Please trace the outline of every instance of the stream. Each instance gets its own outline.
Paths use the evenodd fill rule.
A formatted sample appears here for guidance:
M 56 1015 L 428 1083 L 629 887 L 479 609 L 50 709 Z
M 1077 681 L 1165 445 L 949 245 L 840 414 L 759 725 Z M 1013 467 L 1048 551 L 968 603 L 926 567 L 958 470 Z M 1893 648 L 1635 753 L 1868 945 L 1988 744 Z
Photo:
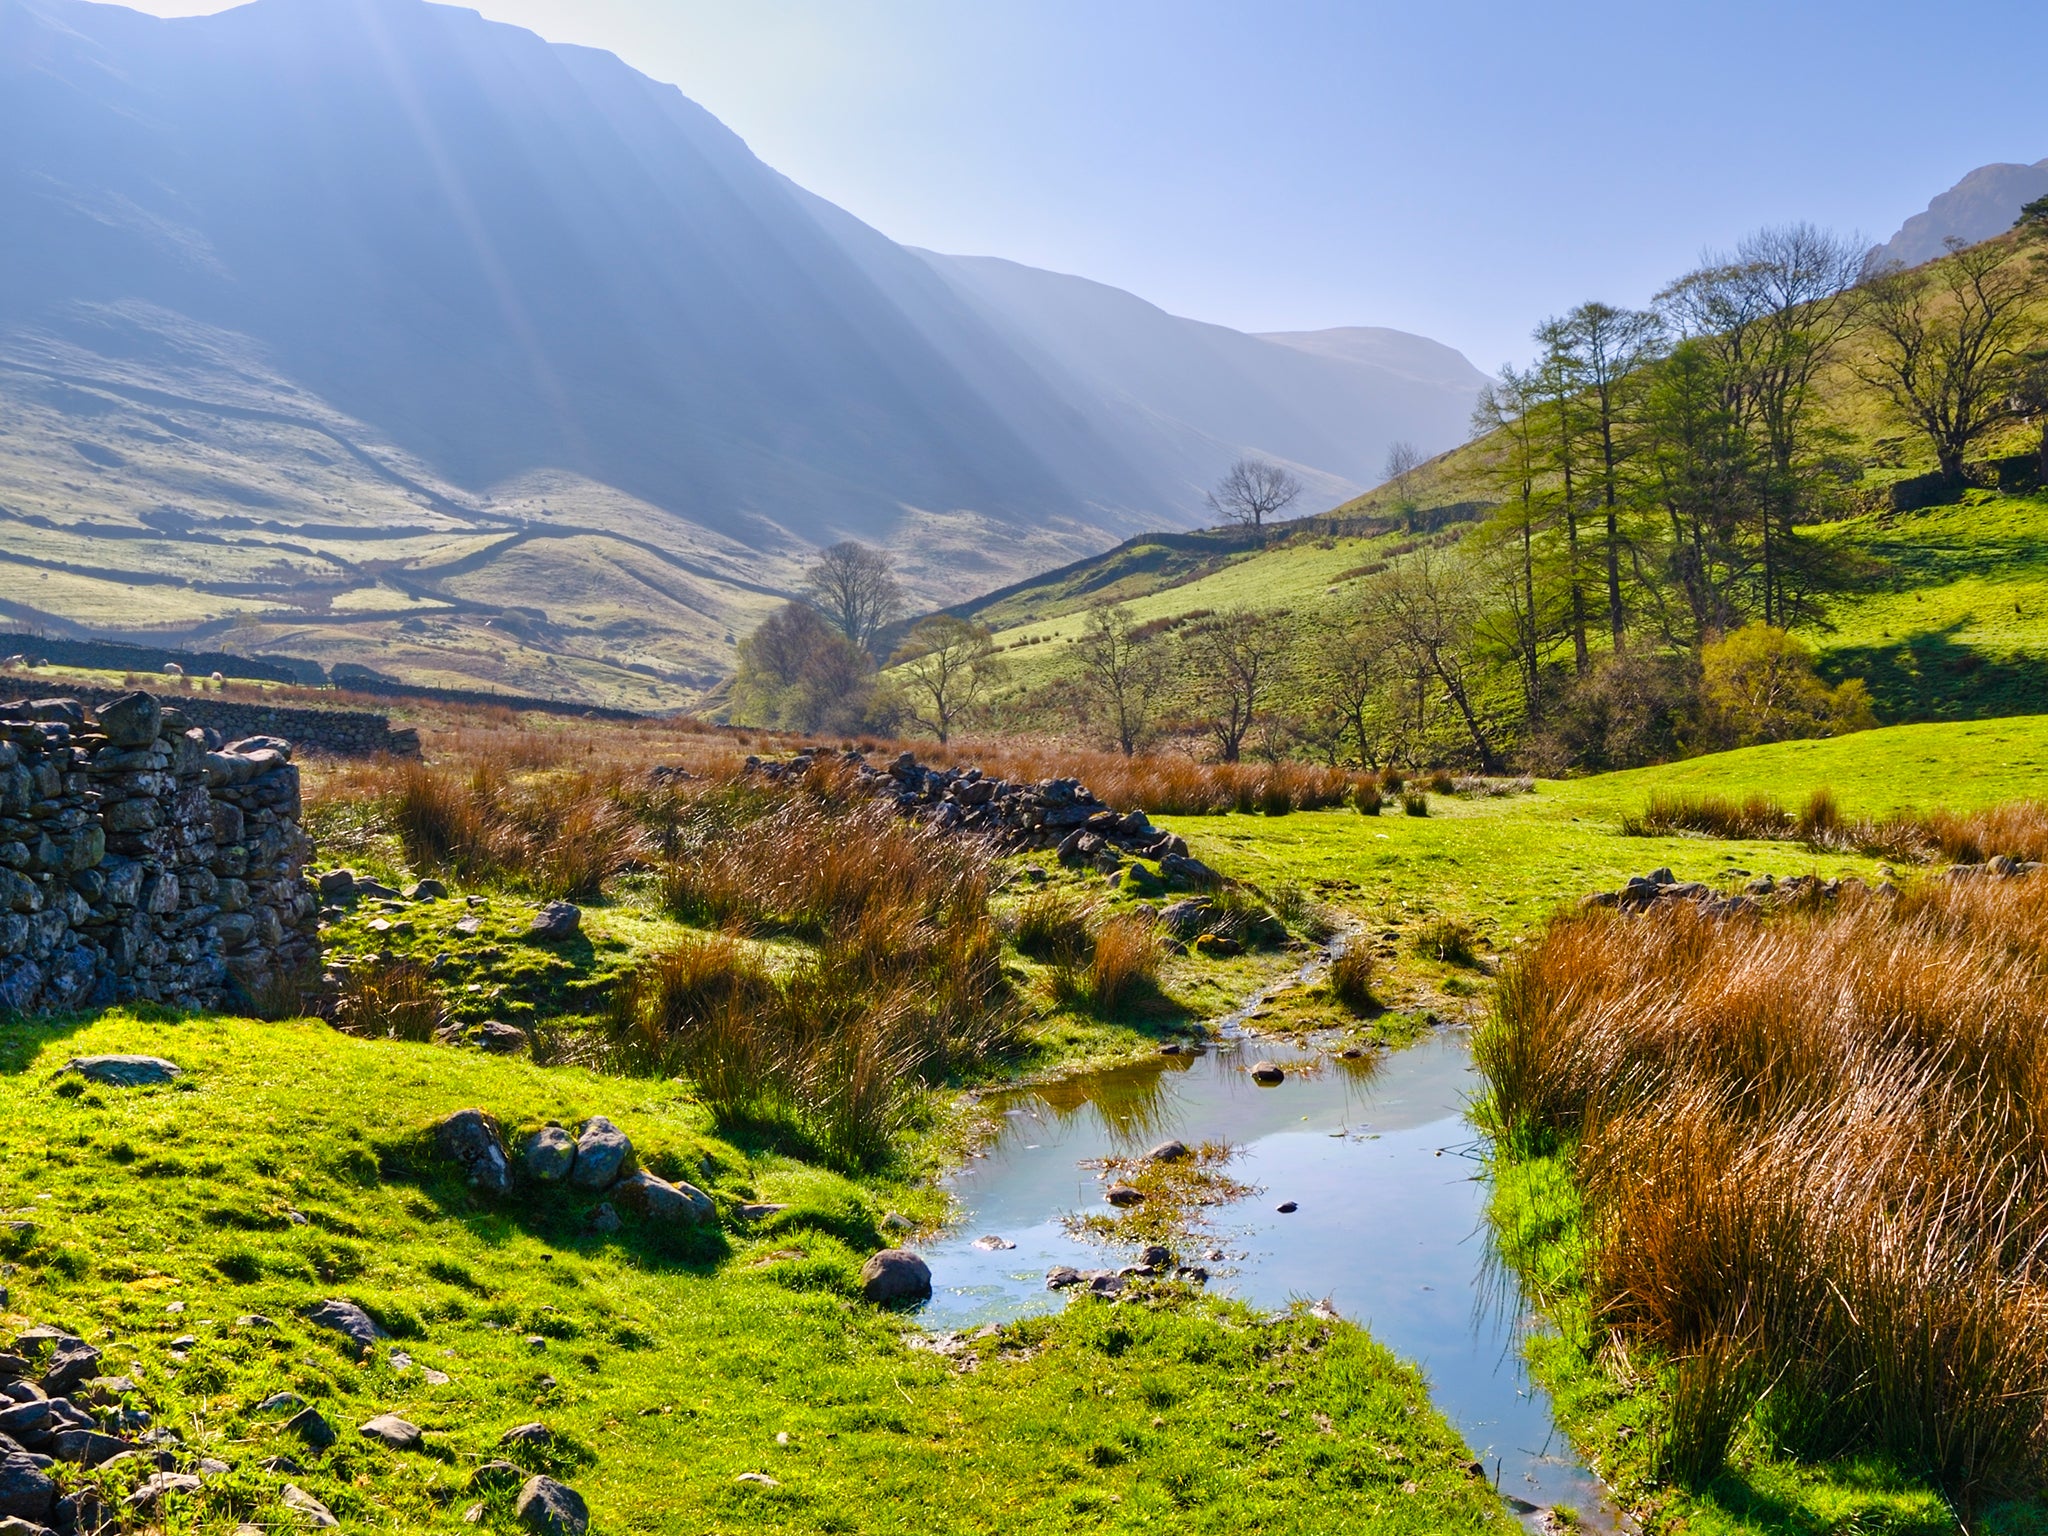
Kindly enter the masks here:
M 968 1329 L 1066 1305 L 1066 1294 L 1045 1289 L 1049 1267 L 1114 1268 L 1134 1256 L 1068 1233 L 1063 1217 L 1104 1210 L 1102 1184 L 1086 1160 L 1139 1153 L 1170 1137 L 1226 1141 L 1239 1150 L 1226 1171 L 1254 1193 L 1208 1212 L 1208 1228 L 1186 1244 L 1186 1260 L 1220 1248 L 1208 1289 L 1268 1310 L 1320 1299 L 1426 1373 L 1433 1402 L 1455 1424 L 1515 1509 L 1532 1522 L 1547 1505 L 1568 1504 L 1591 1530 L 1616 1529 L 1602 1486 L 1577 1460 L 1523 1366 L 1518 1335 L 1531 1321 L 1511 1275 L 1491 1257 L 1483 1213 L 1487 1192 L 1466 1107 L 1479 1086 L 1465 1031 L 1442 1029 L 1404 1050 L 1348 1060 L 1310 1046 L 1227 1035 L 1197 1055 L 1159 1058 L 990 1098 L 1001 1129 L 949 1183 L 962 1220 L 921 1251 L 932 1269 L 934 1294 L 921 1319 L 931 1331 Z M 1259 1059 L 1301 1069 L 1271 1088 L 1255 1086 L 1244 1068 Z M 993 1251 L 974 1246 L 983 1236 L 1000 1236 L 1015 1247 Z

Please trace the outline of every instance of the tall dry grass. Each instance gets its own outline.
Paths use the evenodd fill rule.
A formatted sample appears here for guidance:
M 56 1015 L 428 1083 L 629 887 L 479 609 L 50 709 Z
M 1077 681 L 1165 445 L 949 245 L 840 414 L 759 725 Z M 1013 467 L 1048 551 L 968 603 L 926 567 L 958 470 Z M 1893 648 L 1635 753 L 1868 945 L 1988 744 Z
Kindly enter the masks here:
M 1831 789 L 1816 789 L 1796 814 L 1767 793 L 1753 793 L 1739 800 L 1725 796 L 1660 792 L 1652 795 L 1642 811 L 1621 817 L 1624 836 L 1657 836 L 1690 833 L 1730 839 L 1795 841 L 1817 850 L 1857 852 L 1904 862 L 1980 863 L 2001 856 L 2024 862 L 2048 860 L 2048 801 L 2021 801 L 1969 812 L 1898 809 L 1880 816 L 1851 818 L 1843 813 Z
M 1963 1491 L 2040 1487 L 2048 1478 L 2048 879 L 1927 880 L 1898 895 L 1847 891 L 1834 906 L 1767 918 L 1712 919 L 1681 903 L 1632 918 L 1601 910 L 1564 916 L 1502 979 L 1494 1016 L 1475 1046 L 1500 1132 L 1514 1144 L 1570 1148 L 1589 1219 L 1592 1298 L 1602 1325 L 1661 1350 L 1675 1365 L 1667 1469 L 1695 1481 L 1713 1475 L 1742 1424 L 1802 1455 L 1879 1448 Z

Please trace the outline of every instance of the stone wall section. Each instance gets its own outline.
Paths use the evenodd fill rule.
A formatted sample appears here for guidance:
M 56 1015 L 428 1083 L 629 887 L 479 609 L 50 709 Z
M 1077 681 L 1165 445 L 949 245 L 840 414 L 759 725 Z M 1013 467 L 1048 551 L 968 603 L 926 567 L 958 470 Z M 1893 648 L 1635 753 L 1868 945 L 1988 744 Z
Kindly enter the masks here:
M 265 705 L 210 697 L 202 694 L 176 694 L 163 699 L 166 708 L 175 708 L 189 726 L 205 727 L 227 741 L 265 734 L 285 738 L 301 751 L 322 752 L 340 756 L 370 756 L 378 754 L 418 758 L 422 747 L 417 733 L 412 727 L 390 727 L 388 716 L 375 712 Z M 125 695 L 125 690 L 84 688 L 69 696 L 88 706 L 107 704 Z
M 133 693 L 108 701 L 93 715 L 76 698 L 0 704 L 0 1016 L 146 1000 L 182 1007 L 255 1007 L 277 1000 L 317 972 L 317 898 L 302 874 L 313 848 L 302 828 L 299 780 L 290 742 L 270 736 L 222 745 L 219 736 L 148 694 Z

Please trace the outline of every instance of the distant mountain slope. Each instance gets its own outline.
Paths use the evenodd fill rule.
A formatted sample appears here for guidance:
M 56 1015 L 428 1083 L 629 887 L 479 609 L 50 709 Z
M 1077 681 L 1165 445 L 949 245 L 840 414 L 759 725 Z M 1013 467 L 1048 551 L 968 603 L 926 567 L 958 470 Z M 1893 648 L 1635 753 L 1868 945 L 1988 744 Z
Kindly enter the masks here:
M 909 251 L 781 177 L 703 109 L 613 58 L 420 0 L 263 0 L 212 16 L 165 20 L 85 0 L 0 0 L 0 605 L 21 621 L 256 643 L 418 675 L 646 704 L 700 687 L 729 663 L 731 640 L 797 579 L 807 549 L 847 535 L 895 547 L 919 597 L 951 602 L 1154 528 L 1200 521 L 1202 488 L 1240 451 L 1288 460 L 1326 503 L 1371 482 L 1390 436 L 1440 447 L 1461 437 L 1473 379 L 1399 366 L 1404 341 L 1381 359 L 1181 321 L 1114 289 L 1028 269 Z
M 1978 167 L 1931 201 L 1926 210 L 1909 218 L 1890 240 L 1875 248 L 1871 256 L 1877 263 L 1915 266 L 1945 254 L 1945 241 L 1952 237 L 1973 244 L 2010 230 L 2024 204 L 2048 193 L 2048 158 L 2032 164 L 1999 163 Z

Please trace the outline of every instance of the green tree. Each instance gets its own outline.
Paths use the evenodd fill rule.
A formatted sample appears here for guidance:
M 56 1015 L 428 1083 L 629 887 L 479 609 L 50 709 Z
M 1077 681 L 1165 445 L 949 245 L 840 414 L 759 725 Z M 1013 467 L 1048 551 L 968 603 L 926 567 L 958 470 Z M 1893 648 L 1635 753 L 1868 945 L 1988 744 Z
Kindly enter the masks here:
M 1844 734 L 1876 725 L 1867 687 L 1861 679 L 1848 679 L 1831 690 L 1817 674 L 1812 651 L 1798 638 L 1775 626 L 1754 622 L 1706 645 L 1701 652 L 1702 700 L 1725 745 L 1736 746 L 1807 737 Z
M 806 604 L 792 601 L 775 611 L 740 642 L 734 688 L 734 719 L 739 723 L 810 733 L 855 731 L 865 724 L 876 686 L 876 671 L 872 658 Z
M 1656 313 L 1619 309 L 1596 301 L 1579 306 L 1566 319 L 1566 340 L 1576 360 L 1575 372 L 1582 381 L 1593 471 L 1604 525 L 1602 543 L 1608 622 L 1613 652 L 1620 655 L 1626 648 L 1626 613 L 1622 588 L 1623 507 L 1629 496 L 1626 478 L 1635 443 L 1632 413 L 1641 396 L 1645 366 L 1656 354 L 1664 338 L 1664 324 Z
M 1153 706 L 1167 678 L 1158 639 L 1135 621 L 1127 606 L 1100 603 L 1092 608 L 1073 649 L 1081 668 L 1081 682 L 1096 715 L 1125 757 L 1131 756 L 1149 728 Z

